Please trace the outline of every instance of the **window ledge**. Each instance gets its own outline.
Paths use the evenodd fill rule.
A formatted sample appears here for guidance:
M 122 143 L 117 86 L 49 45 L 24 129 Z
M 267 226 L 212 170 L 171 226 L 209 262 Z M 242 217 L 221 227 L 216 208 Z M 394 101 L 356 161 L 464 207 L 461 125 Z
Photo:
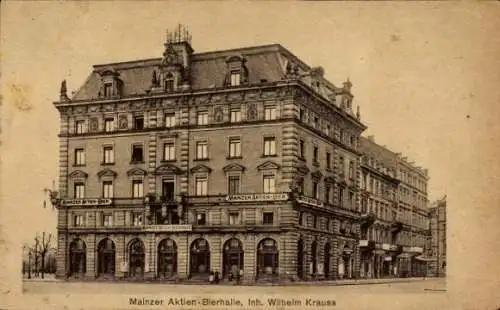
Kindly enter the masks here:
M 306 158 L 302 156 L 299 156 L 298 159 L 305 162 L 306 160 Z
M 164 159 L 160 161 L 163 163 L 170 163 L 177 162 L 177 160 L 175 159 L 170 159 L 166 160 Z
M 319 167 L 320 165 L 321 164 L 317 161 L 314 161 L 313 164 L 313 166 Z
M 110 163 L 101 162 L 101 165 L 104 166 L 111 166 L 116 164 L 114 162 Z
M 196 158 L 192 160 L 194 161 L 208 161 L 211 159 L 207 157 L 208 158 Z
M 130 164 L 143 164 L 146 162 L 142 161 L 130 161 Z
M 274 157 L 278 157 L 278 155 L 277 154 L 273 154 L 267 155 L 263 154 L 261 157 L 261 158 Z
M 240 156 L 228 156 L 225 158 L 229 160 L 236 159 L 241 159 L 244 157 Z
M 85 164 L 73 164 L 73 167 L 84 167 L 87 165 Z

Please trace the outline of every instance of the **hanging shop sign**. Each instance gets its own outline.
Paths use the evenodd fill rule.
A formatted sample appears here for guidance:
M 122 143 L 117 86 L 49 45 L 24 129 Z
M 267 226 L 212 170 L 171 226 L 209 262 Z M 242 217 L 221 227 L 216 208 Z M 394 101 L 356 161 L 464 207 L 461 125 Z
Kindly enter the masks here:
M 111 205 L 112 201 L 112 199 L 106 198 L 86 198 L 84 199 L 72 199 L 62 200 L 61 205 L 64 206 L 88 206 L 107 205 Z

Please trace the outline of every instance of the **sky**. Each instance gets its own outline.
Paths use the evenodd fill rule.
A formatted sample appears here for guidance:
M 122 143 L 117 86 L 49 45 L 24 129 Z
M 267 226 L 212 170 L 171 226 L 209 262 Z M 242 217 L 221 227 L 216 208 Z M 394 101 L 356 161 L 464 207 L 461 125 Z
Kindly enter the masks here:
M 499 49 L 497 14 L 487 4 L 470 7 L 463 3 L 365 3 L 321 2 L 315 3 L 289 2 L 285 5 L 279 2 L 188 2 L 69 2 L 2 2 L 2 115 L 2 217 L 9 214 L 9 225 L 18 229 L 15 235 L 24 240 L 31 240 L 37 231 L 55 231 L 55 212 L 49 207 L 43 209 L 44 187 L 51 187 L 58 174 L 58 114 L 52 103 L 58 99 L 60 83 L 66 78 L 69 92 L 78 90 L 92 70 L 92 65 L 162 56 L 166 30 L 181 23 L 189 27 L 195 52 L 200 52 L 274 43 L 279 43 L 311 66 L 323 66 L 326 78 L 338 86 L 349 77 L 353 84 L 354 104 L 360 106 L 362 121 L 369 127 L 364 135 L 375 135 L 375 141 L 407 156 L 418 165 L 430 169 L 429 200 L 434 200 L 447 193 L 451 209 L 463 210 L 486 199 L 480 192 L 464 197 L 475 186 L 484 191 L 495 178 L 490 179 L 484 166 L 499 161 L 479 150 L 484 146 L 492 148 L 500 144 L 497 136 L 489 134 L 499 129 L 494 112 L 500 98 L 497 81 L 499 76 L 497 53 Z M 476 215 L 487 221 L 487 213 L 464 213 L 458 210 L 457 219 Z

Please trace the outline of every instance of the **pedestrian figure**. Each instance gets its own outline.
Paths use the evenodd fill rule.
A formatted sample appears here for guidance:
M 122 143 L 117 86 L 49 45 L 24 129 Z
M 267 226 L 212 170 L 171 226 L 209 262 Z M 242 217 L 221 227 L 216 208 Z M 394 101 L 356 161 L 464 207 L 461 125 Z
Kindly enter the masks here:
M 240 269 L 239 272 L 238 279 L 238 283 L 240 283 L 243 277 L 243 269 Z
M 214 278 L 216 284 L 218 284 L 220 279 L 219 277 L 219 273 L 220 272 L 216 271 L 214 276 L 215 280 Z
M 233 279 L 233 274 L 231 270 L 228 274 L 228 280 L 230 283 Z
M 209 278 L 209 282 L 211 285 L 214 281 L 214 272 L 212 271 L 210 271 Z

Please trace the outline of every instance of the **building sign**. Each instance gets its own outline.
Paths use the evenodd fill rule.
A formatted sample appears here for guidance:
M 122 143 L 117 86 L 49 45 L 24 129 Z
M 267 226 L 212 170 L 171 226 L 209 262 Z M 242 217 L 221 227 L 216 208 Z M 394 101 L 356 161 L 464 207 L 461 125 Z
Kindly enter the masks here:
M 386 243 L 382 244 L 382 249 L 385 250 L 390 250 L 390 244 L 384 244 Z
M 181 224 L 177 225 L 147 225 L 145 228 L 146 231 L 155 232 L 180 232 L 191 231 L 192 229 L 192 225 L 188 224 Z
M 288 194 L 286 193 L 262 193 L 258 194 L 242 194 L 230 195 L 226 196 L 226 201 L 239 202 L 263 201 L 280 201 L 287 200 L 288 198 Z
M 74 199 L 62 200 L 62 205 L 65 206 L 88 206 L 107 205 L 111 205 L 112 201 L 112 199 L 106 198 L 95 198 L 89 199 L 91 198 L 87 199 Z
M 410 250 L 410 252 L 419 253 L 423 253 L 423 248 L 419 247 L 411 247 Z
M 396 245 L 390 245 L 390 251 L 397 251 L 398 250 L 398 246 Z
M 302 196 L 297 199 L 297 202 L 310 205 L 319 207 L 323 207 L 323 203 L 320 201 L 316 199 L 304 196 Z
M 368 240 L 359 240 L 359 246 L 362 247 L 367 247 L 368 245 Z

